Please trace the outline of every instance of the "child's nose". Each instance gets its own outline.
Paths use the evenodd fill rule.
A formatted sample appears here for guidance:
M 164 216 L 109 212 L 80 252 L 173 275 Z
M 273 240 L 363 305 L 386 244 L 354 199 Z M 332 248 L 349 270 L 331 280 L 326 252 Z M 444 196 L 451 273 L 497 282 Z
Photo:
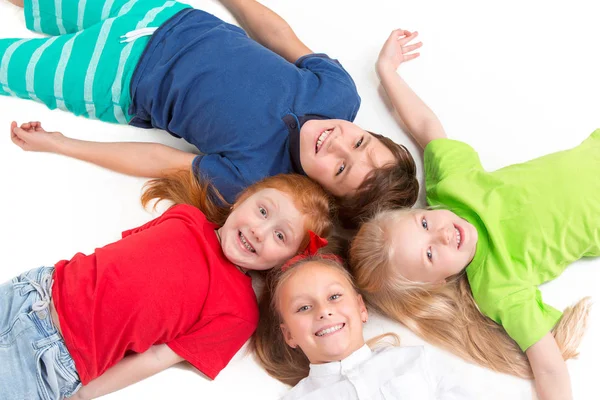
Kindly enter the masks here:
M 251 231 L 256 241 L 261 242 L 264 240 L 265 233 L 264 232 L 264 228 L 260 226 L 256 226 L 251 229 Z
M 441 228 L 439 232 L 439 239 L 442 244 L 447 245 L 449 244 L 452 238 L 452 229 L 448 228 Z
M 349 151 L 347 147 L 344 143 L 343 138 L 341 138 L 339 134 L 330 139 L 329 144 L 327 149 L 329 153 L 333 153 L 337 155 L 342 157 L 346 157 L 348 155 Z

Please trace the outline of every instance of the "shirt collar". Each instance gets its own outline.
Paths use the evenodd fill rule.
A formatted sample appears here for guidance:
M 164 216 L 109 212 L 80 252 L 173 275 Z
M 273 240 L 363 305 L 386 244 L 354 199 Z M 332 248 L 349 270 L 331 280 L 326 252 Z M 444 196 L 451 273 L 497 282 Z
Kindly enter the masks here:
M 302 167 L 300 160 L 300 132 L 301 128 L 307 121 L 316 119 L 321 120 L 328 118 L 319 115 L 309 114 L 301 116 L 297 116 L 294 114 L 288 114 L 282 118 L 288 129 L 289 137 L 289 150 L 292 163 L 295 172 L 305 175 L 306 174 Z
M 316 377 L 330 375 L 340 375 L 344 374 L 350 370 L 355 368 L 370 358 L 373 354 L 369 346 L 365 344 L 360 348 L 344 359 L 337 362 L 331 362 L 323 364 L 310 364 L 310 369 L 309 376 Z

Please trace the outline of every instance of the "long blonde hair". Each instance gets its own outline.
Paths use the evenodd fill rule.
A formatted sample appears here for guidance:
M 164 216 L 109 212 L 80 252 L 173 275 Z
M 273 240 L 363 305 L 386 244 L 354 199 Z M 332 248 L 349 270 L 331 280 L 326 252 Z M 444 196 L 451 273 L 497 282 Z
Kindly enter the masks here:
M 351 275 L 342 264 L 331 257 L 316 255 L 302 259 L 285 268 L 277 268 L 268 272 L 263 293 L 259 302 L 260 320 L 257 328 L 251 340 L 251 348 L 254 352 L 259 362 L 269 374 L 283 383 L 294 386 L 309 374 L 309 360 L 299 348 L 292 348 L 287 345 L 280 327 L 282 322 L 281 315 L 277 307 L 277 301 L 280 287 L 287 280 L 304 264 L 311 262 L 316 262 L 339 271 L 353 287 L 355 291 L 357 290 Z M 390 338 L 393 345 L 399 344 L 398 335 L 387 333 L 374 337 L 365 343 L 371 347 L 379 346 L 385 338 Z
M 391 210 L 381 212 L 361 227 L 350 248 L 350 263 L 357 285 L 364 295 L 368 304 L 381 313 L 403 324 L 409 329 L 431 343 L 447 350 L 462 358 L 496 371 L 526 378 L 532 378 L 532 371 L 526 356 L 500 325 L 482 314 L 477 307 L 464 271 L 447 279 L 447 284 L 429 284 L 412 282 L 399 275 L 391 262 L 392 255 L 390 225 L 396 219 L 414 210 Z M 590 304 L 589 298 L 584 298 L 575 305 L 564 310 L 563 316 L 552 332 L 565 359 L 575 357 L 582 336 L 585 331 Z
M 325 237 L 329 234 L 332 228 L 334 211 L 333 200 L 321 186 L 307 177 L 297 174 L 281 174 L 269 177 L 253 184 L 239 194 L 233 207 L 227 203 L 215 187 L 208 181 L 198 180 L 192 170 L 180 170 L 161 178 L 153 179 L 146 183 L 141 199 L 142 205 L 146 207 L 152 200 L 157 200 L 154 206 L 161 201 L 166 200 L 178 204 L 189 204 L 201 210 L 210 222 L 222 226 L 234 207 L 258 191 L 269 188 L 278 190 L 287 194 L 292 198 L 295 206 L 305 217 L 304 236 L 300 246 L 300 250 L 304 249 L 310 240 L 308 231 L 312 231 L 320 236 Z

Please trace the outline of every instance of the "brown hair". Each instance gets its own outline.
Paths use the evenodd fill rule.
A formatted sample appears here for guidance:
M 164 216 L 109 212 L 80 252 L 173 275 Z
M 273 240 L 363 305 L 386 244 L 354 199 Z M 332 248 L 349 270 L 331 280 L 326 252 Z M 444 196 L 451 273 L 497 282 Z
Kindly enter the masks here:
M 350 251 L 350 262 L 354 276 L 369 305 L 383 314 L 403 324 L 409 329 L 426 340 L 451 352 L 462 358 L 499 372 L 510 374 L 525 378 L 532 378 L 532 372 L 527 358 L 513 339 L 508 336 L 503 327 L 481 313 L 476 304 L 464 271 L 447 279 L 447 284 L 440 285 L 411 282 L 398 274 L 391 261 L 392 252 L 389 227 L 393 220 L 414 211 L 410 210 L 383 211 L 362 226 L 352 243 Z M 575 357 L 577 348 L 585 330 L 590 306 L 588 298 L 584 298 L 573 307 L 565 309 L 562 318 L 552 331 L 564 359 Z
M 250 186 L 239 194 L 234 205 L 242 202 L 258 191 L 269 188 L 275 189 L 285 193 L 292 198 L 295 206 L 305 217 L 305 235 L 300 246 L 300 250 L 305 248 L 310 239 L 308 231 L 312 231 L 318 235 L 324 237 L 328 235 L 332 228 L 332 220 L 333 208 L 331 198 L 322 187 L 308 178 L 297 174 L 278 174 L 264 179 Z M 212 223 L 222 226 L 231 212 L 232 208 L 214 186 L 209 181 L 199 181 L 191 170 L 181 170 L 162 178 L 152 179 L 146 183 L 140 200 L 145 207 L 151 200 L 156 199 L 155 208 L 157 203 L 163 200 L 171 201 L 176 204 L 189 204 L 201 210 Z
M 376 214 L 380 210 L 410 207 L 414 205 L 418 197 L 419 185 L 416 175 L 416 167 L 414 159 L 405 146 L 398 144 L 384 136 L 369 132 L 373 136 L 392 152 L 397 163 L 385 165 L 372 171 L 361 184 L 354 195 L 350 196 L 337 198 L 338 210 L 340 222 L 346 229 L 356 229 L 360 224 Z
M 280 327 L 282 320 L 277 304 L 279 289 L 285 281 L 289 279 L 302 265 L 312 262 L 316 262 L 339 271 L 358 294 L 355 284 L 348 270 L 339 262 L 331 257 L 316 255 L 301 259 L 286 268 L 273 269 L 267 273 L 264 290 L 259 302 L 260 318 L 257 329 L 251 339 L 250 345 L 262 367 L 273 377 L 286 384 L 294 386 L 301 380 L 308 376 L 310 361 L 299 348 L 292 348 L 287 345 Z M 384 338 L 388 337 L 392 339 L 392 344 L 399 344 L 399 339 L 397 335 L 388 333 L 371 338 L 366 343 L 371 347 L 380 343 Z

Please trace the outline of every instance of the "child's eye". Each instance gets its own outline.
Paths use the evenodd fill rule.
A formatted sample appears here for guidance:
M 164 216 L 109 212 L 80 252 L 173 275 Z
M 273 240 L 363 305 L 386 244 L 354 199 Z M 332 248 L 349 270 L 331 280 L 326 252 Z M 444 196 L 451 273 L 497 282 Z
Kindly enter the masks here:
M 259 211 L 265 218 L 267 215 L 267 210 L 265 208 L 261 207 L 259 207 Z
M 424 217 L 422 220 L 422 224 L 423 228 L 427 230 L 428 228 L 428 224 L 426 219 Z
M 304 306 L 302 306 L 297 309 L 297 312 L 301 312 L 306 311 L 310 309 L 310 306 L 306 305 Z
M 343 164 L 338 168 L 336 175 L 337 176 L 341 174 L 345 169 L 346 168 L 345 163 L 341 163 Z
M 355 144 L 355 148 L 359 148 L 362 144 L 364 139 L 364 137 L 360 137 L 362 138 Z
M 428 248 L 426 252 L 428 258 L 431 262 L 433 256 L 432 253 L 431 248 Z
M 283 233 L 279 232 L 276 232 L 276 236 L 280 241 L 284 241 L 285 237 Z
M 339 299 L 342 295 L 340 294 L 335 294 L 331 296 L 330 295 L 329 300 L 335 300 Z

